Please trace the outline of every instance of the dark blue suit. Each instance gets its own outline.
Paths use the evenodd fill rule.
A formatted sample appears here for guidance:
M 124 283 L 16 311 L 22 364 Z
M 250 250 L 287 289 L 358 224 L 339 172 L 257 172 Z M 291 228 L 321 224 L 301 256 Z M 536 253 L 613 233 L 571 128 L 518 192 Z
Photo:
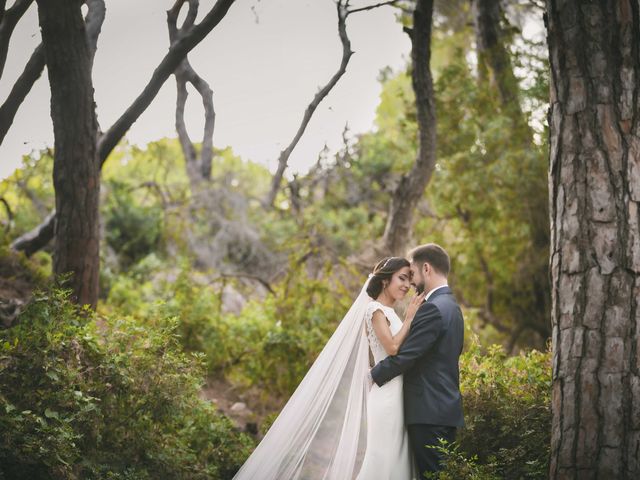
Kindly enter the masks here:
M 404 414 L 416 460 L 421 474 L 425 471 L 437 471 L 439 467 L 439 456 L 436 450 L 423 447 L 427 444 L 438 444 L 437 437 L 451 441 L 455 440 L 455 428 L 464 426 L 462 399 L 459 388 L 459 357 L 463 349 L 464 326 L 462 313 L 449 287 L 441 287 L 432 293 L 430 297 L 419 307 L 407 337 L 396 355 L 387 357 L 376 365 L 371 372 L 373 380 L 380 386 L 400 374 L 404 374 Z

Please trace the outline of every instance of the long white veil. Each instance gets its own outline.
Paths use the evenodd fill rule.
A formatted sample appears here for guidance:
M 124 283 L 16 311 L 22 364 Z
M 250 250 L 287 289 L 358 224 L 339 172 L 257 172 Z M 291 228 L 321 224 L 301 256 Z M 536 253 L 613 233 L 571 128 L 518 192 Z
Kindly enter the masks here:
M 368 389 L 367 373 L 369 366 L 368 346 L 364 324 L 364 317 L 367 305 L 371 300 L 366 291 L 368 280 L 332 336 L 261 442 L 236 475 L 233 480 L 342 480 L 354 478 L 360 469 L 366 445 L 366 404 Z

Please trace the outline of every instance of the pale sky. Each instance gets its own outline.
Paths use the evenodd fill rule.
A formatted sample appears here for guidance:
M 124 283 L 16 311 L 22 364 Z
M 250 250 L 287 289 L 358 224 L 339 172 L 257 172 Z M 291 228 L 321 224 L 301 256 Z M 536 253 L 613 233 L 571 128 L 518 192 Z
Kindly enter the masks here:
M 339 66 L 342 49 L 337 33 L 337 15 L 333 0 L 237 0 L 219 26 L 191 52 L 189 58 L 196 71 L 208 81 L 214 92 L 214 104 L 217 116 L 213 143 L 217 147 L 231 146 L 240 156 L 274 168 L 279 152 L 291 141 L 306 108 L 320 86 L 327 82 Z M 345 75 L 318 109 L 289 162 L 292 171 L 306 171 L 315 161 L 326 141 L 332 152 L 340 148 L 342 131 L 346 122 L 355 134 L 372 129 L 381 86 L 377 80 L 378 72 L 388 65 L 395 70 L 405 67 L 411 44 L 395 19 L 393 8 L 384 7 L 349 16 L 347 27 L 354 52 Z M 165 12 L 174 2 L 166 0 L 107 0 L 107 15 L 99 41 L 94 68 L 94 82 L 98 119 L 105 130 L 116 120 L 142 89 L 168 48 L 168 38 Z M 22 106 L 0 149 L 0 179 L 5 178 L 19 165 L 23 154 L 54 144 L 49 109 L 48 83 L 45 71 Z M 152 104 L 127 133 L 130 143 L 141 145 L 166 136 L 175 137 L 175 80 L 170 77 Z M 0 102 L 4 100 L 31 53 L 40 40 L 36 9 L 34 4 L 14 33 L 3 77 L 0 81 Z M 193 94 L 190 98 L 186 114 L 187 125 L 193 141 L 200 141 L 204 117 L 199 96 Z M 214 0 L 201 0 L 201 15 L 208 11 Z M 378 3 L 353 0 L 354 6 Z

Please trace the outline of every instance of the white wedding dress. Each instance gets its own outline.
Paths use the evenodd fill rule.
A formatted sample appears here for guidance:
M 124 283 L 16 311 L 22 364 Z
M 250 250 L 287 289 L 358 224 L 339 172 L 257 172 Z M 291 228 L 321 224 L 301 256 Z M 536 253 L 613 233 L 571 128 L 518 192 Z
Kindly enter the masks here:
M 391 332 L 396 333 L 403 325 L 393 310 L 371 299 L 366 292 L 369 283 L 367 279 L 356 299 L 263 439 L 235 476 L 233 480 L 353 480 L 412 480 L 412 464 L 403 417 L 403 388 L 401 375 L 381 387 L 369 388 L 367 374 L 370 368 L 368 350 L 372 350 L 376 363 L 387 356 L 372 330 L 371 319 L 375 310 L 382 310 L 391 324 Z
M 404 421 L 403 392 L 403 379 L 401 374 L 380 387 L 374 384 L 367 398 L 367 437 L 365 454 L 361 469 L 358 475 L 357 480 L 408 480 L 414 478 L 412 457 L 410 452 L 408 436 Z M 365 317 L 368 342 L 376 364 L 388 356 L 376 335 L 372 325 L 372 316 L 375 311 L 381 310 L 389 322 L 391 334 L 395 335 L 402 328 L 402 322 L 393 309 L 373 300 L 367 306 Z

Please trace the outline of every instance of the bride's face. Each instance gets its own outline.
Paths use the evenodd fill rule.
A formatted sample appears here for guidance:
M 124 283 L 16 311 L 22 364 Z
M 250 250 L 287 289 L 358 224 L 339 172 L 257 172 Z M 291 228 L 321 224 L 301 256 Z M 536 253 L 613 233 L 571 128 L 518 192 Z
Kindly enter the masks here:
M 410 282 L 410 278 L 411 272 L 409 267 L 404 267 L 394 273 L 387 287 L 387 292 L 395 302 L 404 298 L 408 292 L 411 286 Z

